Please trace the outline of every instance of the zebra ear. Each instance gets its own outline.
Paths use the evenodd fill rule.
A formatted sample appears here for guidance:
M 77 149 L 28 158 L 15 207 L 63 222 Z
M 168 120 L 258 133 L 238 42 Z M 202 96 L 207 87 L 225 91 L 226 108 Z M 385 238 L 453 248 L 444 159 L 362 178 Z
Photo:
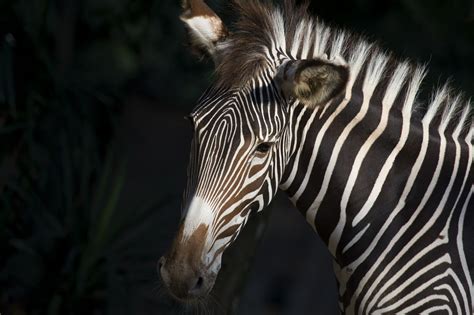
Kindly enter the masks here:
M 214 60 L 216 56 L 216 44 L 227 36 L 227 30 L 221 19 L 219 17 L 203 0 L 183 0 L 182 5 L 184 12 L 180 17 L 187 27 L 192 47 L 199 52 L 204 52 L 210 55 Z
M 279 72 L 278 77 L 280 81 L 282 91 L 286 97 L 294 97 L 304 104 L 312 108 L 325 104 L 345 90 L 346 85 L 349 79 L 349 68 L 343 60 L 338 59 L 334 60 L 321 59 L 316 59 L 290 61 L 283 65 Z

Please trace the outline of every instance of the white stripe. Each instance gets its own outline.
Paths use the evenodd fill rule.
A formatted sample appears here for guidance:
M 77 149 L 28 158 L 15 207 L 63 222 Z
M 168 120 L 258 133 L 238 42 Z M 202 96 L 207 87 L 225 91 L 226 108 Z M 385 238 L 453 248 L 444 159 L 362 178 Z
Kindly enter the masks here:
M 330 59 L 334 59 L 339 56 L 342 56 L 344 52 L 345 48 L 345 43 L 346 35 L 344 31 L 340 30 L 336 33 L 335 38 L 332 42 L 330 54 Z
M 309 58 L 309 50 L 312 43 L 311 36 L 312 38 L 313 30 L 313 25 L 314 27 L 313 20 L 311 19 L 309 19 L 306 24 L 306 32 L 305 32 L 303 44 L 301 58 L 304 59 Z
M 449 300 L 446 296 L 442 295 L 438 295 L 434 294 L 426 297 L 415 303 L 403 309 L 399 312 L 396 313 L 399 314 L 407 314 L 412 311 L 413 311 L 427 303 L 430 302 L 438 300 L 443 300 L 441 301 L 449 302 Z
M 384 131 L 388 123 L 389 117 L 389 113 L 396 98 L 404 82 L 405 77 L 407 74 L 408 68 L 407 64 L 400 64 L 396 70 L 388 87 L 385 95 L 382 101 L 382 110 L 380 122 L 376 128 L 371 134 L 359 150 L 352 166 L 350 174 L 341 199 L 339 220 L 337 225 L 330 236 L 328 245 L 330 252 L 335 253 L 341 237 L 344 228 L 346 223 L 348 202 L 356 181 L 358 177 L 361 166 L 367 154 L 372 146 Z M 359 240 L 363 235 L 358 235 Z
M 306 23 L 302 22 L 297 26 L 292 43 L 291 52 L 291 56 L 295 58 L 297 57 L 298 51 L 301 45 L 301 41 L 302 42 L 305 35 Z
M 306 142 L 306 136 L 308 135 L 308 131 L 311 126 L 318 111 L 319 107 L 313 110 L 309 118 L 304 127 L 302 134 L 302 138 L 299 146 L 296 152 L 295 161 L 290 173 L 286 181 L 280 184 L 280 188 L 284 190 L 288 189 L 293 182 L 299 168 L 300 157 L 303 152 L 303 148 Z M 299 124 L 300 119 L 306 111 L 306 106 L 302 111 L 298 118 L 297 124 Z
M 343 254 L 347 252 L 350 248 L 358 242 L 365 233 L 370 226 L 370 222 L 366 227 L 357 233 L 351 240 L 343 249 L 342 252 Z
M 326 47 L 330 34 L 330 29 L 327 27 L 322 23 L 318 23 L 316 27 L 315 34 L 315 40 L 313 52 L 313 57 L 318 57 L 324 54 L 326 49 Z
M 474 185 L 471 185 L 471 189 L 462 209 L 462 211 L 458 223 L 458 234 L 456 239 L 458 250 L 460 254 L 460 259 L 463 272 L 466 279 L 467 284 L 468 288 L 467 288 L 469 296 L 471 301 L 471 311 L 474 311 L 474 288 L 468 265 L 467 266 L 466 256 L 464 250 L 462 235 L 463 231 L 465 214 L 474 190 Z M 472 147 L 469 151 L 470 153 L 470 159 L 472 162 Z M 467 297 L 465 297 L 465 303 L 467 303 Z
M 346 126 L 337 140 L 335 144 L 332 152 L 323 178 L 323 182 L 320 190 L 307 212 L 307 218 L 309 218 L 310 222 L 314 221 L 320 206 L 326 194 L 341 150 L 346 140 L 351 132 L 364 118 L 368 111 L 370 102 L 374 91 L 377 85 L 372 82 L 379 82 L 381 76 L 382 76 L 387 60 L 386 58 L 378 58 L 372 60 L 369 64 L 363 89 L 363 103 L 358 113 Z M 329 249 L 332 255 L 335 256 L 335 244 L 330 242 L 329 245 Z M 344 226 L 338 225 L 336 229 L 340 228 L 340 230 L 336 230 L 336 233 L 341 234 Z
M 361 303 L 364 304 L 366 303 L 368 298 L 372 295 L 375 290 L 377 291 L 376 295 L 371 300 L 367 308 L 367 312 L 370 312 L 380 298 L 386 291 L 393 284 L 401 279 L 406 271 L 412 266 L 426 255 L 436 248 L 440 246 L 448 243 L 448 236 L 443 239 L 436 238 L 434 242 L 424 248 L 419 252 L 399 269 L 398 268 L 396 272 L 394 269 L 384 269 L 381 274 L 377 277 L 370 288 L 365 292 L 364 297 Z M 448 222 L 442 232 L 445 235 L 447 235 L 449 224 Z M 387 274 L 391 271 L 396 273 L 385 281 L 382 279 L 387 279 Z M 383 287 L 378 288 L 379 283 L 383 283 Z
M 442 284 L 434 288 L 434 290 L 438 291 L 441 290 L 445 290 L 449 292 L 453 299 L 456 306 L 456 314 L 462 314 L 461 305 L 460 307 L 459 301 L 456 294 L 452 288 L 447 284 Z
M 427 274 L 433 269 L 443 264 L 451 264 L 451 259 L 447 253 L 441 257 L 423 268 L 419 270 L 402 284 L 396 287 L 393 291 L 388 294 L 382 299 L 378 305 L 380 307 L 384 305 L 390 301 L 395 301 L 394 303 L 389 305 L 382 309 L 378 309 L 376 313 L 380 313 L 388 312 L 392 311 L 409 300 L 414 298 L 420 293 L 431 286 L 434 283 L 448 276 L 448 271 L 434 277 L 427 281 L 422 283 L 415 289 L 411 291 L 407 294 L 400 298 L 396 298 L 405 289 L 411 284 L 415 282 L 421 275 Z
M 459 146 L 457 146 L 456 151 L 455 163 L 454 163 L 452 176 L 440 203 L 427 223 L 421 227 L 421 228 L 410 240 L 385 267 L 383 273 L 377 278 L 380 279 L 381 275 L 386 272 L 396 264 L 401 258 L 415 243 L 422 236 L 429 231 L 444 210 L 445 205 L 451 192 L 459 167 L 460 153 Z M 379 257 L 374 265 L 375 267 L 382 262 L 387 253 L 401 237 L 412 224 L 414 220 L 419 213 L 423 209 L 436 186 L 444 161 L 446 149 L 446 139 L 444 136 L 444 130 L 441 125 L 439 129 L 440 139 L 440 148 L 438 160 L 438 164 L 427 192 L 424 196 L 421 203 L 415 211 L 410 219 L 399 231 L 391 241 L 388 247 Z M 364 300 L 360 305 L 361 309 L 365 304 Z M 374 267 L 372 266 L 370 274 Z
M 311 175 L 318 152 L 324 136 L 329 127 L 337 116 L 339 115 L 349 102 L 352 95 L 352 87 L 367 56 L 367 53 L 370 47 L 366 45 L 360 45 L 356 50 L 350 62 L 350 78 L 346 88 L 345 97 L 341 103 L 329 117 L 322 127 L 318 134 L 314 145 L 313 150 L 304 179 L 300 184 L 299 188 L 296 193 L 292 196 L 290 198 L 295 204 L 304 191 Z M 311 216 L 306 215 L 306 216 L 309 223 L 314 227 L 314 221 L 311 221 Z
M 439 311 L 443 310 L 447 311 L 448 315 L 449 315 L 453 314 L 451 309 L 446 305 L 441 305 L 443 306 L 434 306 L 429 308 L 425 310 L 420 313 L 422 315 L 427 315 L 433 313 L 439 313 Z
M 425 158 L 429 140 L 429 122 L 423 121 L 422 125 L 423 129 L 422 135 L 423 135 L 422 143 L 419 154 L 411 171 L 403 192 L 397 205 L 390 214 L 386 221 L 365 251 L 356 260 L 346 267 L 354 270 L 358 268 L 372 252 L 387 229 L 394 219 L 404 207 L 408 196 L 414 184 Z M 437 170 L 428 190 L 425 194 L 424 198 L 427 199 L 431 194 L 434 187 L 435 181 L 434 179 L 440 171 L 441 167 L 438 162 Z M 359 285 L 356 291 L 356 296 L 360 293 L 368 280 L 366 275 L 359 283 Z M 400 229 L 405 231 L 418 215 L 416 211 L 409 222 Z M 402 235 L 395 235 L 395 237 L 384 252 L 384 257 L 387 251 L 392 248 L 394 243 Z M 342 292 L 345 292 L 345 283 L 340 286 Z M 419 207 L 417 212 L 421 212 L 421 207 Z M 355 303 L 351 303 L 353 308 Z
M 386 179 L 391 169 L 396 158 L 405 145 L 408 138 L 411 122 L 410 124 L 411 112 L 412 111 L 406 110 L 408 104 L 410 104 L 414 102 L 420 83 L 424 74 L 416 71 L 415 74 L 411 81 L 408 93 L 403 106 L 404 110 L 402 110 L 402 129 L 399 141 L 398 142 L 393 150 L 385 161 L 383 166 L 375 182 L 374 187 L 369 195 L 368 199 L 356 215 L 352 223 L 353 227 L 360 223 L 367 215 L 375 203 L 382 189 Z M 421 69 L 417 70 L 421 72 Z

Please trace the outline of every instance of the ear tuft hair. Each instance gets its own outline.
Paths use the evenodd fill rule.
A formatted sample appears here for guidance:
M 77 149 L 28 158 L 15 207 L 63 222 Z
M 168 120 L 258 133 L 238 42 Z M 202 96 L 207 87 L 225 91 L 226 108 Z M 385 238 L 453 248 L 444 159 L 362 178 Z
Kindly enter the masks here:
M 343 91 L 349 79 L 349 68 L 341 62 L 321 59 L 312 59 L 310 60 L 303 60 L 289 61 L 283 67 L 282 72 L 282 89 L 285 96 L 292 96 L 296 98 L 304 104 L 312 108 L 325 104 Z

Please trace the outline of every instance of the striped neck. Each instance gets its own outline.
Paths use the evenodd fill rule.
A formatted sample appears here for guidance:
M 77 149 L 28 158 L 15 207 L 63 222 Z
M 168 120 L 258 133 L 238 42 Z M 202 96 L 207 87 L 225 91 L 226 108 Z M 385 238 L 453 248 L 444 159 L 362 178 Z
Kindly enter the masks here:
M 367 304 L 358 304 L 365 285 L 375 287 L 373 280 L 379 281 L 391 270 L 399 270 L 416 263 L 413 253 L 434 250 L 431 257 L 440 264 L 449 256 L 449 263 L 465 271 L 461 280 L 469 287 L 470 279 L 467 267 L 463 263 L 464 252 L 462 243 L 455 243 L 462 233 L 458 226 L 463 222 L 473 189 L 474 173 L 472 169 L 473 155 L 472 139 L 474 130 L 464 127 L 468 111 L 466 107 L 455 122 L 446 117 L 458 106 L 459 98 L 450 98 L 443 89 L 432 100 L 432 107 L 445 108 L 444 115 L 434 115 L 428 111 L 421 113 L 404 110 L 403 102 L 407 102 L 414 87 L 413 80 L 406 80 L 395 93 L 391 83 L 399 80 L 404 71 L 400 65 L 390 74 L 392 78 L 368 91 L 360 81 L 367 73 L 363 74 L 350 85 L 345 95 L 325 106 L 311 110 L 301 105 L 292 106 L 292 156 L 287 166 L 280 185 L 325 243 L 335 260 L 335 271 L 339 282 L 341 309 L 355 311 L 358 306 L 360 311 L 374 306 Z M 394 260 L 386 261 L 389 249 L 397 247 L 397 255 Z M 440 273 L 447 269 L 440 268 Z

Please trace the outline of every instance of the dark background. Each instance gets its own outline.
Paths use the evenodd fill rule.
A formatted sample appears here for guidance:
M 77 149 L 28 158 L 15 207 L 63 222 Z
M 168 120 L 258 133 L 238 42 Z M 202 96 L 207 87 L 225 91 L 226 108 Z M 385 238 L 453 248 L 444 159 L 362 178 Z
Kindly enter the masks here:
M 331 272 L 331 262 L 325 249 L 304 219 L 283 196 L 278 196 L 273 208 L 256 218 L 224 257 L 224 266 L 212 300 L 206 307 L 177 305 L 166 296 L 155 272 L 157 259 L 164 253 L 177 226 L 192 128 L 182 117 L 190 112 L 195 101 L 212 80 L 212 63 L 193 59 L 185 42 L 184 29 L 179 19 L 179 0 L 0 0 L 0 314 L 171 314 L 196 312 L 254 314 L 334 314 L 337 309 L 335 280 Z M 474 6 L 471 0 L 343 0 L 339 1 L 313 1 L 310 9 L 329 22 L 366 35 L 398 54 L 429 65 L 430 72 L 424 88 L 428 91 L 451 77 L 454 87 L 464 90 L 467 96 L 474 96 Z M 232 15 L 223 0 L 210 3 L 227 21 Z

